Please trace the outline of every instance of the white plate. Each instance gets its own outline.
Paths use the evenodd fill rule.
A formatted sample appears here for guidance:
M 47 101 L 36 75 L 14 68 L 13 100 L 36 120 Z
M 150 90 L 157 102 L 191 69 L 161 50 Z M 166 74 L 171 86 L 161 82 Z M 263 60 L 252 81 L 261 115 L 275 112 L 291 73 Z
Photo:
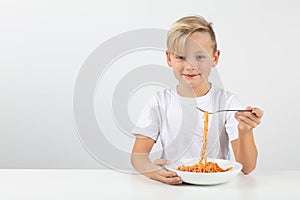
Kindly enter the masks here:
M 209 173 L 184 172 L 177 170 L 178 166 L 185 165 L 193 165 L 198 162 L 199 162 L 199 159 L 187 159 L 179 161 L 170 165 L 165 166 L 165 167 L 168 171 L 172 171 L 176 172 L 179 177 L 181 177 L 182 181 L 187 183 L 199 185 L 212 185 L 224 183 L 232 180 L 237 175 L 241 172 L 242 166 L 240 163 L 228 160 L 208 158 L 207 160 L 213 162 L 217 163 L 221 168 L 225 169 L 229 167 L 233 167 L 234 168 L 230 171 L 225 172 Z

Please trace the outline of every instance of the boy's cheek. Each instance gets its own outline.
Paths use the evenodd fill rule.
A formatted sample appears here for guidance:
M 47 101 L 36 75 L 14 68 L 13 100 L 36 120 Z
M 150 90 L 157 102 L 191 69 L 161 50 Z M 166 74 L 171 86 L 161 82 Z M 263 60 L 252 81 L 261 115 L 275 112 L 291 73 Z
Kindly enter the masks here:
M 173 68 L 173 72 L 174 74 L 179 76 L 180 74 L 181 76 L 181 71 L 179 69 Z
M 181 79 L 182 78 L 180 74 L 177 73 L 173 75 L 178 79 Z

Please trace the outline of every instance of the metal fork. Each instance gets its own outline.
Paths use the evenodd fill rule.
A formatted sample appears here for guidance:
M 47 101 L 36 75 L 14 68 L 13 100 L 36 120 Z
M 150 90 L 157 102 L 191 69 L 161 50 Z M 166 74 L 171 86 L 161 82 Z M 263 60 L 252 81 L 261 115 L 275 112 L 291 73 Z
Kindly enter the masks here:
M 213 114 L 221 112 L 233 111 L 242 112 L 252 112 L 252 110 L 247 110 L 233 109 L 226 109 L 224 110 L 220 110 L 212 112 L 208 112 L 208 114 Z M 198 107 L 196 107 L 197 109 L 203 112 L 207 112 L 206 111 Z

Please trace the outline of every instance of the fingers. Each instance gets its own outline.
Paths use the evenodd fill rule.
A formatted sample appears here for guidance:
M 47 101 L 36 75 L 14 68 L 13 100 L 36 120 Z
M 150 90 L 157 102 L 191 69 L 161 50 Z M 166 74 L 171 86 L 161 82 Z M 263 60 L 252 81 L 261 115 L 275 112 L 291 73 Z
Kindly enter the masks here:
M 181 178 L 177 176 L 177 174 L 175 172 L 167 171 L 163 169 L 161 170 L 159 170 L 157 176 L 157 180 L 158 180 L 165 183 L 175 185 L 181 184 L 182 182 Z
M 150 163 L 150 164 L 147 171 L 143 173 L 143 174 L 149 178 L 168 184 L 176 185 L 182 183 L 181 178 L 177 176 L 178 175 L 174 172 L 165 170 L 166 169 L 162 168 L 162 165 L 170 164 L 170 161 L 163 159 L 158 159 Z
M 254 108 L 250 106 L 249 106 L 245 109 L 253 111 L 251 112 L 239 112 L 235 113 L 235 118 L 241 123 L 243 123 L 252 128 L 254 128 L 260 124 L 261 123 L 261 119 L 263 115 L 263 111 L 262 110 L 258 108 Z
M 263 111 L 261 109 L 254 107 L 248 106 L 247 105 L 246 110 L 250 110 L 253 112 L 250 112 L 254 114 L 259 118 L 261 118 L 263 115 Z M 247 113 L 246 111 L 245 113 Z
M 235 114 L 237 115 L 236 117 L 239 122 L 242 122 L 249 126 L 253 128 L 257 126 L 260 122 L 257 122 L 255 119 L 255 121 L 248 117 L 243 115 L 241 115 Z
M 250 110 L 252 110 L 252 112 L 237 112 L 236 115 L 239 116 L 244 116 L 255 122 L 257 124 L 259 124 L 261 122 L 261 118 L 263 115 L 263 111 L 258 108 L 253 108 L 249 106 L 245 109 Z
M 253 112 L 258 118 L 262 118 L 263 114 L 264 114 L 262 110 L 258 108 L 253 108 L 252 110 L 252 114 Z
M 171 178 L 161 177 L 161 180 L 160 181 L 165 183 L 173 185 L 177 185 L 182 184 L 182 182 L 180 178 L 181 177 L 173 177 Z
M 162 169 L 159 171 L 159 175 L 160 175 L 167 178 L 173 177 L 177 177 L 177 174 L 175 172 L 164 170 L 166 169 Z
M 253 124 L 257 125 L 260 124 L 261 120 L 261 119 L 256 116 L 255 114 L 248 112 L 237 112 L 236 115 L 237 119 L 238 117 L 239 119 L 249 123 L 249 124 Z

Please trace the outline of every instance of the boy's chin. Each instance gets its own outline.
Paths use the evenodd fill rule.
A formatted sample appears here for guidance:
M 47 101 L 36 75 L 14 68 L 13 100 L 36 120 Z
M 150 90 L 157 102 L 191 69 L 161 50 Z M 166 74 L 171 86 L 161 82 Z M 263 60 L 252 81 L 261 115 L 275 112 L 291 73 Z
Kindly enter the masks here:
M 194 79 L 188 79 L 184 78 L 183 77 L 182 82 L 188 85 L 194 85 L 197 84 L 195 85 L 200 84 L 202 83 L 202 80 L 193 78 Z
M 191 89 L 196 88 L 201 86 L 201 83 L 193 83 L 189 82 L 185 82 L 180 85 L 184 86 L 184 88 L 186 88 L 189 89 L 187 88 Z

